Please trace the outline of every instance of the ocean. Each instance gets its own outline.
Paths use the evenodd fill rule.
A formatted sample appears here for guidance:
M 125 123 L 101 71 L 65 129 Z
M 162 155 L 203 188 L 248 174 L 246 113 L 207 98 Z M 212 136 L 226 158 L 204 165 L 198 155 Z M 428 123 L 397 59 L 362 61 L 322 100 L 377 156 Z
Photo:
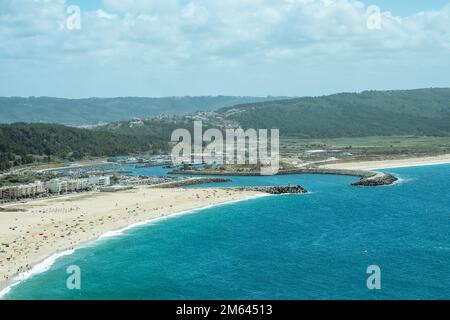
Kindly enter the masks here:
M 391 186 L 372 188 L 351 187 L 354 177 L 319 175 L 303 175 L 264 177 L 231 177 L 233 183 L 217 184 L 227 186 L 300 184 L 309 190 L 311 194 L 270 196 L 207 208 L 125 230 L 80 247 L 38 267 L 37 273 L 22 280 L 5 295 L 5 299 L 337 299 L 450 299 L 450 165 L 388 169 L 402 180 Z M 66 284 L 68 266 L 77 266 L 81 272 L 81 290 L 68 290 Z M 368 276 L 367 267 L 377 265 L 381 272 L 379 290 L 369 290 L 366 283 Z M 153 169 L 163 173 L 161 168 L 136 169 L 137 173 L 151 174 Z

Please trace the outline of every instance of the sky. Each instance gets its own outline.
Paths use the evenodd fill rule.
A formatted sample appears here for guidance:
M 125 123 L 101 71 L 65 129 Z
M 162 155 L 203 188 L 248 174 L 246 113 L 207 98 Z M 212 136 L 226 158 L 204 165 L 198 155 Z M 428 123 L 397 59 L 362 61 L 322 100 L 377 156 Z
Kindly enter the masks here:
M 450 87 L 450 0 L 203 0 L 0 0 L 0 96 L 50 96 L 74 98 L 90 97 L 143 96 L 249 95 L 254 96 L 314 96 L 339 92 L 356 92 L 364 90 L 405 89 L 431 87 Z

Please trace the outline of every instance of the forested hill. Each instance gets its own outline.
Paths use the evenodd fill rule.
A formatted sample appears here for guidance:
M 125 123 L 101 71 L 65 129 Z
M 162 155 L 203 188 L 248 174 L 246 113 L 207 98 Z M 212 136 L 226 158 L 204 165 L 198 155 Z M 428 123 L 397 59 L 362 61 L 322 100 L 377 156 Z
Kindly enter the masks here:
M 46 97 L 32 97 L 28 98 L 12 97 L 0 97 L 0 123 L 30 122 L 39 123 L 55 123 L 79 126 L 96 124 L 100 122 L 111 122 L 131 119 L 135 117 L 143 118 L 167 114 L 181 115 L 188 114 L 198 111 L 210 111 L 239 104 L 281 99 L 282 98 L 270 97 L 264 98 L 252 97 L 210 96 L 212 97 L 177 97 L 155 98 L 100 98 L 78 99 L 66 99 Z
M 80 129 L 51 124 L 28 124 L 19 123 L 8 125 L 0 125 L 0 172 L 14 166 L 31 163 L 35 161 L 51 161 L 56 159 L 71 160 L 71 161 L 81 159 L 87 156 L 98 157 L 116 155 L 126 155 L 136 153 L 144 153 L 151 152 L 156 153 L 167 152 L 167 141 L 164 141 L 157 137 L 150 135 L 133 136 L 122 134 L 107 132 L 96 132 L 85 129 Z
M 186 116 L 173 116 L 149 119 L 144 121 L 125 121 L 113 123 L 91 130 L 48 124 L 29 124 L 19 123 L 8 125 L 0 125 L 0 171 L 12 165 L 18 165 L 48 158 L 71 159 L 80 159 L 86 156 L 124 155 L 142 152 L 167 152 L 172 131 L 178 128 L 192 128 L 194 120 L 202 119 L 206 128 L 242 127 L 247 128 L 279 128 L 282 136 L 290 136 L 302 138 L 330 138 L 405 135 L 436 136 L 450 137 L 450 89 L 422 89 L 405 91 L 374 91 L 359 93 L 346 93 L 320 97 L 313 97 L 248 104 L 222 109 L 212 113 Z M 39 116 L 31 112 L 30 117 Z
M 359 93 L 345 93 L 319 97 L 310 97 L 260 103 L 246 104 L 233 107 L 220 109 L 218 113 L 227 120 L 231 120 L 246 128 L 279 128 L 281 135 L 311 138 L 357 137 L 374 136 L 407 135 L 450 136 L 450 89 L 419 89 L 417 90 L 385 91 L 370 91 Z

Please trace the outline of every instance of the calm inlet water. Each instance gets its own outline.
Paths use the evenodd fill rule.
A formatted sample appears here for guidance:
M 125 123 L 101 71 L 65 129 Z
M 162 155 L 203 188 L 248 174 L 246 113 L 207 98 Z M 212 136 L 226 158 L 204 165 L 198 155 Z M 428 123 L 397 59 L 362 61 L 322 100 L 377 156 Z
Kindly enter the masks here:
M 237 203 L 219 206 L 172 218 L 127 231 L 122 235 L 95 242 L 57 260 L 49 270 L 29 278 L 12 288 L 6 298 L 13 299 L 294 299 L 450 299 L 450 165 L 393 169 L 403 180 L 394 186 L 375 188 L 356 188 L 349 185 L 355 179 L 350 177 L 307 175 L 276 177 L 233 177 L 234 182 L 225 185 L 261 185 L 294 183 L 303 185 L 313 193 L 307 195 L 271 196 Z M 71 291 L 66 288 L 66 267 L 77 264 L 81 269 L 81 291 Z M 371 291 L 366 288 L 366 270 L 369 265 L 378 265 L 381 269 L 381 290 Z

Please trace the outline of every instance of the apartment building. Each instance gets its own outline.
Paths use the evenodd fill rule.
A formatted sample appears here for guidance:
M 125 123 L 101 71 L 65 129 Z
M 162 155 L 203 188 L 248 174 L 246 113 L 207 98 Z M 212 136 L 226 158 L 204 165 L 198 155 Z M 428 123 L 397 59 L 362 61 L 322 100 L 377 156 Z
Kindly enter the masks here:
M 109 176 L 90 176 L 88 182 L 92 185 L 96 185 L 102 187 L 111 185 L 111 177 Z
M 76 179 L 64 180 L 58 179 L 54 179 L 48 182 L 47 182 L 46 186 L 48 189 L 50 193 L 59 193 L 74 192 L 78 191 L 87 190 L 90 186 L 88 179 Z
M 47 190 L 44 185 L 40 182 L 35 182 L 35 183 L 24 185 L 5 187 L 0 189 L 0 199 L 11 200 L 16 199 L 33 197 L 39 195 L 43 194 L 47 192 Z

